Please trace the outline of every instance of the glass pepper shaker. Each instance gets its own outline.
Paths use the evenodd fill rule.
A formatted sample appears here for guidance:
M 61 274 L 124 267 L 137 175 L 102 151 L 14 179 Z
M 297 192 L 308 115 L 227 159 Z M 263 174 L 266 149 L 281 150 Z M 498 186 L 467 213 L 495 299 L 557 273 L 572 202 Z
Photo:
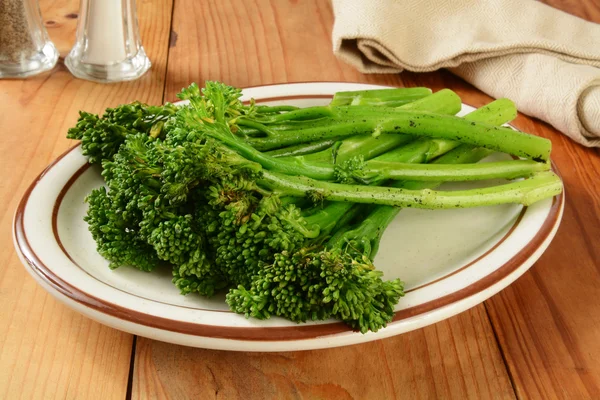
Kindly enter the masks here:
M 79 78 L 102 82 L 114 82 L 132 80 L 139 78 L 150 68 L 151 64 L 141 44 L 137 19 L 135 0 L 81 0 L 78 25 L 75 44 L 66 58 L 64 62 L 72 74 Z
M 47 32 L 43 25 L 38 0 L 0 0 L 0 78 L 21 78 L 33 75 L 52 69 L 58 60 L 58 51 L 48 37 Z

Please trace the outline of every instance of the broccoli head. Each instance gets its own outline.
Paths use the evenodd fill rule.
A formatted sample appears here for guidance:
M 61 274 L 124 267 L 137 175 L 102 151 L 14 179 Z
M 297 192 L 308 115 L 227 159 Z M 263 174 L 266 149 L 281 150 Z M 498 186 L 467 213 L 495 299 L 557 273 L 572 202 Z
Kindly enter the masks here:
M 335 318 L 343 321 L 352 327 L 362 332 L 379 330 L 392 320 L 395 305 L 403 294 L 403 283 L 399 280 L 383 281 L 381 272 L 374 269 L 370 260 L 366 257 L 356 259 L 339 249 L 331 250 L 305 248 L 295 252 L 284 251 L 274 256 L 275 260 L 271 265 L 261 268 L 248 288 L 241 285 L 227 293 L 227 301 L 232 310 L 255 318 L 266 319 L 273 315 L 279 316 L 298 322 Z

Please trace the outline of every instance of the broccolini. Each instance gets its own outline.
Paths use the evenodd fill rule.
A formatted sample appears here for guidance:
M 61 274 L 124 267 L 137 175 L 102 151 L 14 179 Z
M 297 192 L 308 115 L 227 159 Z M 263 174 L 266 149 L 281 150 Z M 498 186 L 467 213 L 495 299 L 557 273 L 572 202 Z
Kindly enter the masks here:
M 100 254 L 108 260 L 111 268 L 129 265 L 145 271 L 171 267 L 175 286 L 184 294 L 212 295 L 219 290 L 229 290 L 227 301 L 233 311 L 257 318 L 280 316 L 298 322 L 336 317 L 360 332 L 379 330 L 392 320 L 395 306 L 404 292 L 401 280 L 386 281 L 372 263 L 381 235 L 401 207 L 444 208 L 467 207 L 514 202 L 527 204 L 558 194 L 562 188 L 559 178 L 548 170 L 549 141 L 498 127 L 513 114 L 514 105 L 502 99 L 463 118 L 451 116 L 460 109 L 460 98 L 447 89 L 433 94 L 427 89 L 340 93 L 329 106 L 302 108 L 291 106 L 269 106 L 241 103 L 241 90 L 216 82 L 207 82 L 204 90 L 193 84 L 178 94 L 188 105 L 147 106 L 138 102 L 108 109 L 102 117 L 84 112 L 67 137 L 80 140 L 88 162 L 101 164 L 106 187 L 94 189 L 87 199 L 89 207 L 86 219 Z M 487 188 L 450 192 L 433 190 L 438 181 L 485 179 L 492 177 L 525 179 Z M 491 152 L 491 148 L 530 158 L 487 165 L 472 164 Z

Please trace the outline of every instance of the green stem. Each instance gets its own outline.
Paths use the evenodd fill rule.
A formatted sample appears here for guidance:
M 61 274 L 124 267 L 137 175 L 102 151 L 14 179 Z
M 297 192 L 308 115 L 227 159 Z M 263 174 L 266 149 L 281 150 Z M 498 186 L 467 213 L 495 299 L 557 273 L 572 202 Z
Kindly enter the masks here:
M 263 105 L 255 106 L 255 107 L 258 113 L 262 114 L 266 114 L 292 111 L 300 109 L 300 107 L 288 105 L 268 106 Z
M 335 161 L 325 158 L 332 153 L 306 158 L 312 161 L 341 163 L 361 154 L 366 160 L 376 157 L 415 139 L 410 136 L 384 133 L 378 136 L 362 135 L 351 137 L 343 141 L 336 154 Z M 422 99 L 403 105 L 399 109 L 428 111 L 443 114 L 453 115 L 460 111 L 461 107 L 461 99 L 457 94 L 448 89 L 444 89 Z
M 433 158 L 438 157 L 433 163 L 438 164 L 462 164 L 475 163 L 483 159 L 492 153 L 489 149 L 475 148 L 468 145 L 461 145 L 455 148 L 456 142 L 431 139 L 427 140 L 422 139 L 392 151 L 391 159 L 406 162 L 430 162 Z M 359 224 L 353 228 L 335 229 L 335 233 L 328 243 L 330 247 L 339 247 L 350 242 L 355 246 L 362 246 L 362 253 L 374 259 L 379 247 L 381 236 L 389 224 L 397 215 L 401 208 L 391 206 L 379 205 Z M 498 124 L 506 123 L 513 119 L 516 114 L 516 108 L 512 102 L 500 99 L 476 110 L 466 115 L 465 119 L 488 121 Z M 416 190 L 438 187 L 443 182 L 399 181 L 394 181 L 391 186 Z M 354 204 L 350 210 L 362 210 L 362 205 Z M 327 207 L 332 207 L 339 204 L 347 205 L 352 203 L 341 202 L 332 204 Z M 388 157 L 387 153 L 376 160 L 384 160 Z
M 334 170 L 331 165 L 323 164 L 308 164 L 303 162 L 300 158 L 287 160 L 273 157 L 257 150 L 235 136 L 226 134 L 218 130 L 205 129 L 205 134 L 219 141 L 246 159 L 260 164 L 263 168 L 290 175 L 301 175 L 316 179 L 326 180 L 330 180 L 334 178 Z
M 300 143 L 375 132 L 384 133 L 401 133 L 457 141 L 539 161 L 548 161 L 552 143 L 547 139 L 527 134 L 505 127 L 500 127 L 477 121 L 470 121 L 463 118 L 417 111 L 401 110 L 394 110 L 394 114 L 382 119 L 379 115 L 375 117 L 361 116 L 349 122 L 335 124 L 326 129 L 308 129 L 295 132 L 289 132 L 262 139 L 248 139 L 251 144 L 264 150 Z M 341 114 L 348 112 L 351 107 L 345 106 L 338 109 Z
M 441 139 L 428 139 L 422 138 L 411 142 L 406 145 L 383 154 L 373 159 L 372 161 L 385 162 L 412 163 L 426 163 L 443 154 L 455 148 L 461 144 L 457 142 Z
M 330 105 L 334 106 L 347 105 L 373 105 L 396 106 L 402 105 L 428 96 L 432 93 L 430 89 L 421 87 L 415 88 L 403 88 L 383 89 L 356 91 L 347 91 L 335 93 Z
M 461 145 L 441 156 L 431 163 L 438 165 L 453 164 L 473 164 L 478 162 L 493 154 L 493 151 L 483 148 L 475 148 L 469 145 Z M 428 189 L 434 189 L 444 183 L 443 181 L 428 181 L 430 182 L 409 180 L 409 181 L 393 181 L 390 186 L 398 188 L 402 188 L 414 190 Z
M 368 135 L 362 135 L 351 137 L 343 141 L 336 152 L 331 152 L 331 158 L 328 162 L 335 163 L 343 162 L 359 155 L 363 156 L 366 161 L 414 140 L 413 137 L 406 135 L 382 134 L 376 137 Z M 320 157 L 310 157 L 309 160 L 322 158 Z
M 364 170 L 355 169 L 351 166 L 348 173 L 343 166 L 336 167 L 329 164 L 306 163 L 300 158 L 283 159 L 270 156 L 255 149 L 232 135 L 226 135 L 207 130 L 207 134 L 212 136 L 219 140 L 246 159 L 261 164 L 265 169 L 290 175 L 304 176 L 320 180 L 332 180 L 340 177 L 344 180 L 351 176 L 368 184 L 389 179 L 402 179 L 437 180 L 442 179 L 452 181 L 497 178 L 511 178 L 530 175 L 534 172 L 548 169 L 544 164 L 527 161 L 504 162 L 490 166 L 468 165 L 459 167 L 435 166 L 412 166 L 406 163 L 374 161 L 367 162 Z M 346 165 L 353 165 L 353 161 L 349 161 Z M 408 163 L 415 162 L 411 159 L 407 159 Z M 410 155 L 412 153 L 408 152 L 404 154 Z
M 351 185 L 323 182 L 308 178 L 296 176 L 289 176 L 265 170 L 260 183 L 276 193 L 294 196 L 303 196 L 309 193 L 324 200 L 377 204 L 401 207 L 408 207 L 432 209 L 464 208 L 513 203 L 527 205 L 559 194 L 562 190 L 562 183 L 559 177 L 550 171 L 538 173 L 528 179 L 491 187 L 456 191 L 437 191 L 429 189 L 417 190 L 371 186 Z
M 374 159 L 374 161 L 410 163 L 427 163 L 439 156 L 446 153 L 459 146 L 460 142 L 443 139 L 423 139 L 425 138 L 414 141 L 407 145 L 383 154 Z M 477 109 L 463 117 L 466 121 L 484 122 L 495 125 L 501 125 L 510 121 L 516 117 L 517 111 L 513 102 L 507 99 L 499 99 Z M 373 183 L 380 184 L 383 180 Z
M 407 110 L 424 111 L 435 113 L 449 115 L 454 115 L 461 111 L 462 105 L 461 98 L 453 91 L 449 89 L 443 89 L 437 92 L 436 92 L 431 95 L 401 106 L 397 109 Z
M 264 153 L 273 157 L 280 158 L 290 157 L 294 157 L 302 155 L 306 155 L 328 149 L 337 141 L 334 139 L 328 139 L 326 140 L 297 145 L 269 151 Z
M 403 208 L 381 205 L 375 208 L 362 222 L 355 227 L 338 233 L 332 237 L 328 243 L 328 247 L 333 247 L 341 248 L 347 244 L 351 244 L 356 247 L 361 244 L 362 248 L 357 250 L 368 256 L 373 261 L 378 251 L 381 238 L 383 233 L 387 227 L 395 218 Z M 481 148 L 474 148 L 468 145 L 461 145 L 438 158 L 432 163 L 441 164 L 452 164 L 475 163 L 490 155 L 492 151 Z M 442 181 L 434 182 L 412 181 L 394 181 L 391 185 L 391 187 L 415 190 L 432 189 L 437 187 L 443 183 Z M 353 208 L 357 208 L 361 205 L 354 205 Z
M 273 119 L 258 118 L 253 120 L 242 117 L 238 120 L 241 133 L 248 137 L 273 136 L 273 132 L 281 132 L 323 127 L 325 129 L 335 121 L 340 122 L 340 118 L 324 118 L 319 116 L 332 114 L 330 107 L 311 107 L 309 114 L 310 118 L 306 119 L 306 115 L 299 121 L 300 108 L 296 113 L 277 118 L 287 120 L 277 121 Z M 352 138 L 347 139 L 347 143 L 343 145 L 339 154 L 341 161 L 351 157 L 357 152 L 374 147 L 372 151 L 364 151 L 364 153 L 371 153 L 373 157 L 401 144 L 411 139 L 394 134 L 383 135 L 374 138 L 363 135 L 359 136 L 357 143 L 353 143 Z M 449 114 L 456 114 L 461 108 L 461 100 L 455 93 L 448 89 L 444 89 L 434 94 L 403 105 L 402 108 Z M 319 162 L 328 162 L 331 158 L 331 152 L 317 157 L 313 157 L 310 161 Z M 370 114 L 374 112 L 373 108 L 355 107 L 355 116 L 365 112 Z M 346 157 L 346 147 L 349 147 L 349 153 Z M 377 111 L 382 111 L 387 108 L 381 107 Z M 361 146 L 361 150 L 357 150 L 357 146 Z M 321 118 L 313 118 L 316 116 Z
M 513 101 L 506 98 L 500 98 L 485 105 L 466 115 L 464 118 L 470 121 L 486 123 L 486 124 L 491 125 L 500 126 L 513 120 L 517 115 L 517 110 Z
M 360 252 L 372 260 L 378 249 L 381 238 L 384 232 L 387 227 L 395 217 L 397 213 L 391 213 L 387 209 L 400 210 L 396 207 L 382 206 L 378 206 L 359 224 L 355 227 L 349 230 L 341 231 L 332 236 L 327 244 L 327 248 L 337 248 L 342 249 L 348 245 L 352 246 L 354 251 Z M 360 206 L 356 205 L 352 208 L 357 208 Z
M 265 117 L 265 118 L 260 120 L 260 122 L 265 123 L 278 123 L 288 121 L 299 121 L 316 119 L 326 117 L 334 117 L 338 115 L 328 106 L 316 106 L 314 107 L 310 107 L 302 108 L 292 111 L 288 112 Z
M 267 136 L 274 136 L 275 134 L 270 128 L 263 124 L 250 119 L 244 118 L 243 117 L 236 120 L 236 124 L 242 127 L 246 127 L 255 129 L 259 132 L 263 133 Z
M 550 170 L 550 165 L 546 163 L 539 163 L 529 160 L 512 160 L 477 164 L 462 164 L 458 165 L 446 164 L 417 164 L 374 161 L 367 162 L 365 167 L 350 172 L 353 178 L 362 183 L 367 185 L 380 180 L 405 180 L 410 179 L 424 181 L 469 181 L 502 178 L 507 179 L 512 179 L 530 176 L 537 172 Z
M 318 225 L 320 228 L 320 236 L 328 235 L 338 224 L 341 219 L 348 217 L 349 211 L 353 208 L 351 203 L 337 202 L 329 205 L 318 212 L 306 217 L 305 218 L 309 226 L 313 226 Z

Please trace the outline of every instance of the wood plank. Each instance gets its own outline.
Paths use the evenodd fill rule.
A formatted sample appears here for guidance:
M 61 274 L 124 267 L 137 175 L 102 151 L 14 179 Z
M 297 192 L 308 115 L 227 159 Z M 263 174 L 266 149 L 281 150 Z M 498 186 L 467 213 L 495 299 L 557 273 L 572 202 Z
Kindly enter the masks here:
M 519 398 L 570 399 L 600 399 L 600 290 L 600 247 L 596 239 L 600 237 L 600 188 L 597 183 L 600 172 L 599 149 L 588 149 L 576 144 L 545 123 L 520 115 L 515 124 L 518 128 L 549 138 L 553 143 L 552 157 L 562 175 L 567 199 L 562 223 L 553 242 L 537 263 L 520 279 L 486 303 Z M 596 1 L 544 0 L 544 3 L 595 23 L 600 23 L 600 4 Z
M 331 48 L 332 10 L 329 2 L 307 1 L 295 1 L 285 2 L 261 0 L 244 1 L 234 0 L 225 0 L 217 2 L 196 2 L 189 0 L 176 1 L 174 13 L 173 34 L 165 99 L 172 101 L 179 90 L 194 81 L 200 83 L 212 79 L 218 79 L 228 84 L 240 87 L 277 83 L 307 81 L 347 81 L 397 85 L 401 80 L 398 75 L 364 75 L 334 58 Z
M 597 242 L 600 232 L 600 189 L 598 185 L 598 177 L 600 173 L 600 160 L 597 149 L 586 149 L 574 143 L 544 124 L 532 122 L 529 118 L 519 117 L 515 125 L 524 130 L 533 131 L 552 140 L 554 145 L 552 156 L 563 178 L 567 198 L 563 220 L 556 237 L 542 257 L 522 278 L 486 303 L 519 395 L 523 398 L 552 398 L 594 399 L 600 398 L 600 304 L 600 247 Z
M 386 340 L 350 347 L 297 353 L 255 354 L 192 349 L 141 338 L 137 340 L 132 398 L 327 398 L 473 398 L 513 398 L 514 394 L 488 319 L 482 305 L 453 318 L 428 328 Z M 175 4 L 173 26 L 174 37 L 169 55 L 166 89 L 166 100 L 173 100 L 180 89 L 193 81 L 220 80 L 240 87 L 279 82 L 311 81 L 355 81 L 401 86 L 425 85 L 437 89 L 448 86 L 449 81 L 465 94 L 471 104 L 479 105 L 489 101 L 489 97 L 479 93 L 447 74 L 362 75 L 336 59 L 331 52 L 332 11 L 329 3 L 317 0 L 297 2 L 227 0 L 220 2 L 193 2 L 189 0 L 178 0 Z
M 249 353 L 205 350 L 172 345 L 138 337 L 132 394 L 132 399 L 207 399 L 211 398 L 228 399 L 439 399 L 510 399 L 515 397 L 509 381 L 483 306 L 479 306 L 472 310 L 430 327 L 385 340 L 341 348 L 312 351 L 276 353 Z
M 54 398 L 80 399 L 93 397 L 123 399 L 126 394 L 133 336 L 98 324 L 70 310 L 55 300 L 31 279 L 21 264 L 11 244 L 12 220 L 13 213 L 22 194 L 33 179 L 47 164 L 74 143 L 65 138 L 66 131 L 76 120 L 80 109 L 99 113 L 108 106 L 137 99 L 152 103 L 162 103 L 172 8 L 172 0 L 139 1 L 139 19 L 143 43 L 153 63 L 152 70 L 141 79 L 130 83 L 103 85 L 74 79 L 61 62 L 52 72 L 27 80 L 0 80 L 0 102 L 4 111 L 0 114 L 0 176 L 0 196 L 3 206 L 0 210 L 0 260 L 0 350 L 0 398 L 10 399 L 25 398 L 47 399 Z M 75 0 L 40 1 L 42 10 L 50 35 L 64 58 L 73 43 L 79 1 Z

